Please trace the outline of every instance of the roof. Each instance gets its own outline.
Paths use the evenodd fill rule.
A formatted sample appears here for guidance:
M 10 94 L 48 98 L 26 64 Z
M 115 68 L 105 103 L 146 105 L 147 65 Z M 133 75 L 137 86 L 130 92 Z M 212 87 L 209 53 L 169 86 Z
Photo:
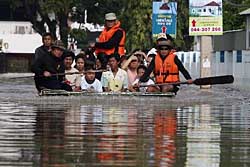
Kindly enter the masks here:
M 250 15 L 250 8 L 247 9 L 239 13 L 241 15 Z
M 221 6 L 219 4 L 214 1 L 211 2 L 203 6 Z

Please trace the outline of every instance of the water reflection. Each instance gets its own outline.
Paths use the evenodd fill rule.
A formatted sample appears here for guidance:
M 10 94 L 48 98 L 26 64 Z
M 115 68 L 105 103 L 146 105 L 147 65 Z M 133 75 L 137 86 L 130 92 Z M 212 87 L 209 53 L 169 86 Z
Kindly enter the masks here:
M 31 166 L 33 160 L 35 161 L 39 158 L 34 152 L 33 148 L 35 144 L 34 139 L 34 131 L 35 119 L 36 113 L 31 113 L 30 111 L 34 110 L 34 107 L 22 106 L 17 105 L 19 104 L 9 102 L 7 103 L 0 103 L 0 161 L 0 166 Z
M 176 157 L 176 144 L 175 146 L 176 134 L 177 125 L 176 116 L 176 112 L 171 110 L 168 111 L 164 110 L 166 111 L 161 111 L 156 113 L 154 117 L 154 138 L 155 144 L 154 142 L 155 152 L 155 166 L 165 166 L 172 167 L 174 164 Z
M 142 166 L 173 167 L 185 166 L 189 167 L 202 166 L 206 167 L 215 166 L 248 166 L 250 157 L 249 147 L 250 129 L 250 123 L 249 104 L 239 106 L 202 104 L 188 107 L 158 106 L 153 106 L 132 105 L 128 106 L 114 105 L 114 106 L 98 104 L 99 105 L 81 104 L 41 104 L 27 106 L 16 103 L 6 102 L 8 103 L 0 103 L 0 166 L 50 166 L 54 167 L 63 166 L 127 166 Z
M 67 110 L 63 105 L 39 105 L 37 109 L 37 115 L 36 119 L 37 123 L 36 122 L 35 137 L 36 144 L 37 150 L 36 148 L 36 153 L 40 155 L 40 161 L 34 162 L 36 167 L 37 166 L 64 166 L 66 163 L 65 151 L 67 150 L 65 146 L 66 141 L 65 130 L 65 114 Z
M 220 139 L 221 127 L 218 120 L 213 117 L 211 113 L 210 105 L 202 105 L 193 108 L 191 109 L 195 111 L 194 112 L 188 116 L 187 133 L 187 155 L 186 166 L 191 167 L 211 167 L 211 166 L 215 167 L 220 166 Z

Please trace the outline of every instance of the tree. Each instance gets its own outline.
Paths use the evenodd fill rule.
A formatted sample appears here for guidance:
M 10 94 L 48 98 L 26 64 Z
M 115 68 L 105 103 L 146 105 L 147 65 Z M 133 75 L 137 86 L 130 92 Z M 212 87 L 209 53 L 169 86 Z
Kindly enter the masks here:
M 189 4 L 188 0 L 178 0 L 177 3 L 178 3 L 177 6 L 178 10 L 177 17 L 177 34 L 175 42 L 178 49 L 178 50 L 182 50 L 187 51 L 191 49 L 193 45 L 193 37 L 191 36 L 189 36 L 189 7 L 188 9 Z
M 126 46 L 128 50 L 133 50 L 137 48 L 142 49 L 151 48 L 152 46 L 151 23 L 152 21 L 151 17 L 152 9 L 152 1 L 150 0 L 143 0 L 145 1 L 137 0 L 127 0 L 126 3 L 126 7 L 125 5 L 123 13 L 121 16 L 122 25 L 126 31 Z
M 42 33 L 46 32 L 45 24 L 48 26 L 49 30 L 53 35 L 56 39 L 57 38 L 56 33 L 56 28 L 58 24 L 60 37 L 66 46 L 68 41 L 68 36 L 70 29 L 68 26 L 68 17 L 72 7 L 76 4 L 80 3 L 82 1 L 78 0 L 45 0 L 47 1 L 41 0 L 10 0 L 10 3 L 13 8 L 20 7 L 20 6 L 24 7 L 26 12 L 26 16 L 31 23 L 32 23 L 33 27 L 39 34 L 44 34 Z
M 231 30 L 233 30 L 245 28 L 245 17 L 238 14 L 241 12 L 245 10 L 250 7 L 250 1 L 248 0 L 225 0 L 224 4 L 223 5 L 223 27 L 224 31 Z

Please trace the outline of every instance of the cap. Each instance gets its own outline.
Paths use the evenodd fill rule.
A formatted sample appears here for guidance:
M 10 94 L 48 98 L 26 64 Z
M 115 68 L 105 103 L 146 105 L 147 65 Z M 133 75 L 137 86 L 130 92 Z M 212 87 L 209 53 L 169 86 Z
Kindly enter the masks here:
M 65 50 L 65 48 L 63 42 L 61 40 L 57 40 L 52 44 L 51 48 L 57 48 L 63 51 Z
M 168 34 L 163 33 L 159 33 L 158 35 L 157 42 L 157 46 L 168 46 L 173 47 L 173 38 Z
M 157 46 L 168 46 L 173 47 L 173 44 L 171 40 L 164 40 L 162 41 L 158 41 Z
M 108 13 L 106 14 L 105 15 L 105 20 L 109 20 L 107 21 L 112 20 L 116 20 L 117 18 L 116 19 L 116 14 L 114 13 Z
M 157 40 L 162 39 L 167 39 L 167 37 L 165 33 L 159 33 L 157 37 Z

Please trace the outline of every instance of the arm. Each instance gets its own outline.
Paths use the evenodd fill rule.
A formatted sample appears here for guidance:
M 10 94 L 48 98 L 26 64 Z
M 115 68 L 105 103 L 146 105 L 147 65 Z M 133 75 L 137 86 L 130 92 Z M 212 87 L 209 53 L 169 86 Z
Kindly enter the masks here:
M 95 45 L 96 48 L 111 49 L 117 46 L 121 40 L 123 36 L 123 32 L 121 30 L 117 30 L 113 35 L 110 40 L 109 40 L 106 42 L 97 42 Z
M 178 58 L 177 55 L 174 60 L 176 65 L 177 65 L 180 72 L 182 73 L 186 80 L 188 80 L 192 79 L 189 73 L 185 68 L 182 63 Z
M 106 76 L 106 75 L 105 71 L 102 75 L 101 79 L 101 83 L 103 87 L 105 92 L 109 92 L 110 90 L 108 86 L 108 80 Z
M 43 59 L 40 57 L 38 57 L 33 63 L 31 67 L 31 71 L 37 75 L 43 75 L 44 71 L 42 67 L 43 67 Z
M 98 84 L 97 85 L 97 92 L 103 92 L 102 86 L 101 82 L 97 79 L 96 79 Z
M 143 75 L 140 79 L 140 82 L 147 82 L 151 73 L 152 73 L 155 67 L 155 60 L 153 57 L 152 61 L 151 61 L 149 66 Z
M 80 74 L 75 74 L 77 75 L 76 78 L 76 83 L 74 91 L 80 91 L 81 89 L 81 78 Z
M 126 72 L 124 70 L 124 78 L 123 83 L 122 92 L 126 91 L 128 88 L 128 76 Z
M 134 55 L 133 53 L 132 57 L 131 55 L 127 61 L 126 59 L 126 61 L 122 66 L 121 68 L 124 70 L 127 70 L 128 66 L 131 62 L 133 60 L 137 60 L 139 59 L 135 56 Z

